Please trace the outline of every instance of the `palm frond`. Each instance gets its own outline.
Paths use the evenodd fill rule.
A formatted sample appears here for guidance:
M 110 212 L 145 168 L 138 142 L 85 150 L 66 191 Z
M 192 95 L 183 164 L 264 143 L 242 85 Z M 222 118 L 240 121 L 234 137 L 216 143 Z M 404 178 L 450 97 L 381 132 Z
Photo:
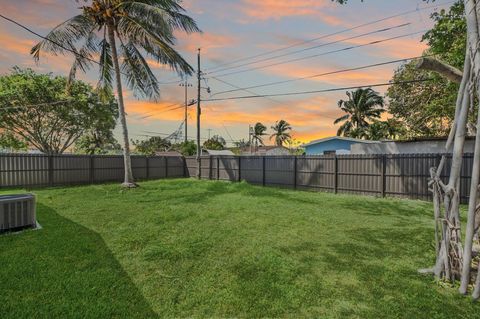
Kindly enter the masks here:
M 142 48 L 143 49 L 160 63 L 167 65 L 175 71 L 185 73 L 191 76 L 193 69 L 183 58 L 183 57 L 166 42 L 155 33 L 150 30 L 147 26 L 137 19 L 127 16 L 122 18 L 118 26 L 117 30 L 119 38 L 128 39 L 133 44 Z
M 88 18 L 83 15 L 78 15 L 60 24 L 45 36 L 45 39 L 41 41 L 31 49 L 31 53 L 36 61 L 39 61 L 41 50 L 55 54 L 65 54 L 67 50 L 65 49 L 76 51 L 75 46 L 80 40 L 88 37 L 89 36 L 94 25 Z
M 160 96 L 160 91 L 158 81 L 145 60 L 134 44 L 130 43 L 125 44 L 121 43 L 122 54 L 124 59 L 122 65 L 122 70 L 126 77 L 127 81 L 127 86 L 137 94 L 139 93 L 145 97 L 155 100 Z
M 97 85 L 97 89 L 100 92 L 107 92 L 113 90 L 113 62 L 111 49 L 110 45 L 105 37 L 100 43 L 100 75 L 99 80 Z
M 156 28 L 159 27 L 165 31 L 158 33 L 163 34 L 164 33 L 173 36 L 173 30 L 181 30 L 187 33 L 200 32 L 200 29 L 194 20 L 180 11 L 184 11 L 181 6 L 172 7 L 170 4 L 159 4 L 155 1 L 126 1 L 119 4 L 125 7 L 131 16 L 141 19 L 144 23 Z M 161 1 L 164 2 L 172 2 L 170 1 Z
M 350 117 L 350 115 L 348 114 L 345 115 L 335 120 L 334 123 L 335 125 L 341 122 L 348 120 Z

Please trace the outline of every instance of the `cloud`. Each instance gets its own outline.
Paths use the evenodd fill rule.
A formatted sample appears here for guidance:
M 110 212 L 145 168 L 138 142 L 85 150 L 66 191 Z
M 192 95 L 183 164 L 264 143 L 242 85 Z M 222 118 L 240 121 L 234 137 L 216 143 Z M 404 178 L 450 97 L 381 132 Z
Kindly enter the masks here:
M 324 22 L 330 25 L 344 25 L 344 21 L 336 16 L 327 12 L 328 9 L 333 7 L 329 0 L 265 0 L 261 1 L 253 0 L 243 0 L 241 11 L 248 17 L 255 20 L 279 20 L 286 17 L 310 16 L 319 18 Z
M 219 48 L 220 49 L 233 46 L 233 45 L 238 44 L 238 40 L 235 36 L 216 33 L 208 32 L 201 33 L 194 33 L 190 34 L 180 33 L 177 34 L 178 42 L 177 49 L 191 53 L 196 53 L 197 49 L 201 48 L 203 54 L 214 56 L 220 54 L 217 52 Z

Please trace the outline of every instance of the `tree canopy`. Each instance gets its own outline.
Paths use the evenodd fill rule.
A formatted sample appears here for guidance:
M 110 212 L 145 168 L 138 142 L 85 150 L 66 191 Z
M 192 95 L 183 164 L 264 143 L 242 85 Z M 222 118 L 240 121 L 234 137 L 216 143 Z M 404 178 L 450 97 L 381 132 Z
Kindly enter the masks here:
M 15 67 L 10 74 L 0 77 L 0 128 L 12 134 L 14 138 L 36 148 L 44 153 L 51 154 L 63 153 L 73 145 L 79 138 L 92 131 L 110 132 L 114 129 L 118 115 L 117 104 L 112 94 L 106 95 L 102 100 L 96 91 L 90 85 L 80 81 L 75 81 L 71 83 L 69 91 L 66 93 L 67 78 L 50 74 L 39 74 L 32 70 Z
M 203 147 L 204 149 L 211 150 L 221 150 L 225 149 L 226 143 L 225 139 L 222 137 L 218 135 L 215 135 L 203 143 Z
M 137 152 L 143 155 L 153 156 L 158 152 L 164 152 L 169 150 L 172 146 L 171 142 L 161 137 L 156 136 L 154 137 L 150 137 L 145 140 L 141 140 L 133 141 L 133 145 L 134 145 Z

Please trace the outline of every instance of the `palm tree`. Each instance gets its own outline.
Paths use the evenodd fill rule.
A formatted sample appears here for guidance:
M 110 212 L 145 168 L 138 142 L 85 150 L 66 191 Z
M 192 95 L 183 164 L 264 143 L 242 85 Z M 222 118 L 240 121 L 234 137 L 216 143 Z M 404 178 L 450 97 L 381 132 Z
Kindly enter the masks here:
M 256 123 L 254 127 L 252 139 L 255 146 L 255 150 L 257 150 L 259 145 L 264 145 L 263 138 L 266 134 L 267 127 L 261 123 L 259 122 L 257 123 Z
M 56 27 L 47 35 L 45 39 L 33 47 L 31 52 L 35 59 L 39 61 L 41 50 L 56 54 L 74 53 L 75 58 L 70 74 L 70 81 L 74 80 L 78 67 L 84 72 L 90 68 L 93 62 L 98 63 L 100 72 L 98 88 L 101 92 L 112 91 L 115 75 L 116 89 L 118 98 L 119 112 L 123 136 L 123 145 L 125 172 L 123 185 L 127 187 L 135 187 L 131 165 L 129 141 L 122 87 L 122 75 L 124 76 L 127 86 L 134 91 L 136 97 L 145 97 L 157 101 L 160 92 L 158 80 L 153 73 L 143 55 L 153 58 L 159 63 L 167 65 L 179 73 L 191 74 L 193 69 L 173 48 L 175 41 L 174 31 L 179 29 L 188 33 L 200 31 L 194 20 L 184 14 L 185 10 L 178 4 L 179 0 L 92 0 L 91 4 L 81 7 L 82 13 L 62 23 Z M 98 56 L 98 61 L 93 59 Z
M 281 121 L 277 121 L 275 125 L 271 127 L 274 132 L 270 137 L 270 139 L 275 139 L 275 145 L 279 146 L 283 146 L 284 143 L 291 139 L 291 136 L 289 132 L 289 131 L 293 130 L 289 123 L 284 120 L 279 120 Z
M 341 100 L 337 103 L 339 108 L 347 114 L 335 120 L 334 124 L 344 122 L 338 130 L 337 136 L 364 137 L 366 133 L 365 133 L 370 123 L 376 119 L 379 119 L 384 111 L 384 99 L 370 88 L 365 89 L 357 89 L 356 91 L 346 92 L 349 100 Z

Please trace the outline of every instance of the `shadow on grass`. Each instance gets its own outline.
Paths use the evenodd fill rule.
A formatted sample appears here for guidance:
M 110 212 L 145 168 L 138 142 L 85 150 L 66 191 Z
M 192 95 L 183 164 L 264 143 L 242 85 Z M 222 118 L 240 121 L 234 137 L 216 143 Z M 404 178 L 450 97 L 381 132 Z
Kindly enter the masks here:
M 2 307 L 1 318 L 153 318 L 157 316 L 108 248 L 100 235 L 57 214 L 52 208 L 38 204 L 39 222 L 44 226 L 42 230 L 32 231 L 0 237 L 0 280 L 1 286 L 0 303 Z

